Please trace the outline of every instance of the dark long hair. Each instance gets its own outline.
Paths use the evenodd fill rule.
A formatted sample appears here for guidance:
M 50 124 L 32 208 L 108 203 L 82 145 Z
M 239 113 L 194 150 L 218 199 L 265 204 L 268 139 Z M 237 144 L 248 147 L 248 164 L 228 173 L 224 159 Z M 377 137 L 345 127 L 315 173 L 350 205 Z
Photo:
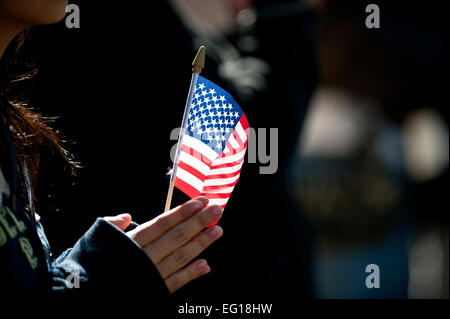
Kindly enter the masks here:
M 70 168 L 73 174 L 78 165 L 64 146 L 64 142 L 60 134 L 48 125 L 55 119 L 44 117 L 29 105 L 29 96 L 26 94 L 31 90 L 32 81 L 37 72 L 37 66 L 34 60 L 34 48 L 31 32 L 27 29 L 15 37 L 5 51 L 0 62 L 0 115 L 3 119 L 9 128 L 16 151 L 19 168 L 23 176 L 27 170 L 33 185 L 36 183 L 41 153 L 45 148 L 49 149 L 53 152 L 61 155 Z

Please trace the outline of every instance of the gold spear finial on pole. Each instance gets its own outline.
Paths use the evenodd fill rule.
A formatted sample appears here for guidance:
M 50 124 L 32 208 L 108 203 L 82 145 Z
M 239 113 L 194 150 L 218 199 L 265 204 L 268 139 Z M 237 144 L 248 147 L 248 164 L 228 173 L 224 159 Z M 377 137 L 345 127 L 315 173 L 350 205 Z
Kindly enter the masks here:
M 201 46 L 198 51 L 193 61 L 192 66 L 192 72 L 195 73 L 200 74 L 203 68 L 204 68 L 205 58 L 205 54 L 206 50 L 204 46 Z

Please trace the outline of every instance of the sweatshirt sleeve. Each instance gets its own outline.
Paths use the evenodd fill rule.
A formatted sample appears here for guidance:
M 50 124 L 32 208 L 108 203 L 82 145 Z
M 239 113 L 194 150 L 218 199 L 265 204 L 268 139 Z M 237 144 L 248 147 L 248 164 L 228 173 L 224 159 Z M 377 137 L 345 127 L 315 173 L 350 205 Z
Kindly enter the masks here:
M 98 218 L 88 231 L 79 239 L 72 249 L 66 251 L 51 264 L 50 271 L 53 279 L 52 292 L 57 296 L 72 295 L 84 297 L 96 296 L 109 297 L 117 297 L 135 299 L 150 298 L 154 300 L 163 300 L 170 294 L 164 282 L 152 261 L 139 246 L 120 229 L 102 218 Z

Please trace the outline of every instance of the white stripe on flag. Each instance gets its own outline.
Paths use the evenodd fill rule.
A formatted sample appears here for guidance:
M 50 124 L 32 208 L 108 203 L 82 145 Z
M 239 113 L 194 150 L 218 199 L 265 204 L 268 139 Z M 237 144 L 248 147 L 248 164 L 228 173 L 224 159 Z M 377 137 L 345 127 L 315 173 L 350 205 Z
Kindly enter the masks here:
M 232 192 L 234 188 L 234 186 L 230 187 L 226 187 L 221 189 L 208 191 L 204 191 L 203 194 L 217 194 L 222 193 L 226 194 L 228 193 L 232 193 Z
M 229 198 L 216 198 L 212 199 L 209 199 L 209 201 L 208 206 L 215 205 L 225 205 L 227 202 Z
M 203 182 L 195 176 L 190 173 L 179 167 L 177 169 L 177 173 L 176 178 L 182 180 L 196 189 L 200 192 L 202 191 L 203 186 Z
M 234 166 L 219 168 L 210 170 L 208 175 L 227 174 L 233 173 L 240 170 L 243 164 L 243 162 L 240 163 Z
M 209 166 L 204 163 L 199 159 L 194 156 L 191 155 L 184 152 L 180 152 L 180 161 L 184 162 L 185 163 L 194 168 L 204 175 L 206 176 L 208 175 L 210 170 Z
M 242 142 L 245 143 L 247 140 L 247 135 L 244 130 L 240 122 L 240 120 L 236 126 L 235 130 L 236 130 Z
M 218 154 L 212 149 L 208 146 L 199 140 L 186 134 L 185 135 L 183 139 L 183 144 L 187 146 L 196 150 L 211 161 L 212 163 L 216 157 L 217 158 Z
M 205 180 L 204 185 L 205 186 L 213 186 L 226 185 L 234 182 L 239 179 L 239 175 L 229 178 L 211 179 L 209 179 Z

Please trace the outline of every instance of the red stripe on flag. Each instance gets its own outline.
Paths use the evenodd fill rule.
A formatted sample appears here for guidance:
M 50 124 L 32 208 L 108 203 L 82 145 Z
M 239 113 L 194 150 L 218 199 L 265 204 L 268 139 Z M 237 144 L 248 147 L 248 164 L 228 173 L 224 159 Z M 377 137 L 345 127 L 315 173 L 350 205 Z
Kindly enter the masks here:
M 242 128 L 243 126 L 244 131 L 245 131 L 249 128 L 249 124 L 245 115 L 246 114 L 242 114 L 240 121 L 241 123 Z M 246 133 L 248 133 L 247 131 Z M 248 134 L 247 135 L 248 137 Z
M 208 194 L 203 194 L 203 196 L 205 196 L 209 198 L 210 199 L 218 198 L 225 199 L 230 197 L 231 193 L 206 193 Z
M 206 177 L 205 175 L 204 175 L 196 169 L 188 164 L 185 163 L 181 161 L 179 161 L 178 167 L 179 167 L 183 169 L 196 177 L 202 181 L 204 181 Z
M 203 187 L 203 191 L 219 190 L 223 188 L 230 187 L 236 185 L 239 179 L 238 177 L 234 182 L 228 184 L 218 185 L 205 186 Z
M 197 197 L 203 195 L 199 191 L 184 181 L 177 177 L 175 180 L 175 182 L 174 186 L 181 190 L 182 191 L 191 198 Z
M 228 178 L 233 177 L 240 174 L 240 169 L 236 171 L 236 172 L 224 174 L 209 175 L 204 179 L 213 179 Z

